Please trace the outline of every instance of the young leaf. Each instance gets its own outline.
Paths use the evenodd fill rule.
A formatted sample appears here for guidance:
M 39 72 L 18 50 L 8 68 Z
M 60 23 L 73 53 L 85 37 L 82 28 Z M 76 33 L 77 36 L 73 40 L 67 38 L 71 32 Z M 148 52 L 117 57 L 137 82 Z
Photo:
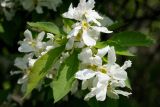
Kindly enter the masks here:
M 152 39 L 149 37 L 139 32 L 127 31 L 119 33 L 118 33 L 114 35 L 110 38 L 111 41 L 115 41 L 118 45 L 130 47 L 128 46 L 149 46 L 153 44 L 154 43 L 153 39 Z
M 75 80 L 74 76 L 75 72 L 79 69 L 78 68 L 79 63 L 77 55 L 78 54 L 75 50 L 74 52 L 71 56 L 67 58 L 63 64 L 61 66 L 58 72 L 59 73 L 57 79 L 52 82 L 51 86 L 53 90 L 54 102 L 55 103 L 61 99 L 66 95 L 67 95 L 70 90 L 71 90 L 72 84 L 74 81 Z
M 36 61 L 32 69 L 31 70 L 30 75 L 29 73 L 29 78 L 27 86 L 27 90 L 25 96 L 27 96 L 39 83 L 46 75 L 48 70 L 49 71 L 52 67 L 52 66 L 56 60 L 59 55 L 61 54 L 64 49 L 64 46 L 62 46 L 51 50 L 44 55 L 39 59 Z
M 28 22 L 27 24 L 32 27 L 36 29 L 48 32 L 59 35 L 60 33 L 60 31 L 58 27 L 57 28 L 57 24 L 56 26 L 53 22 Z

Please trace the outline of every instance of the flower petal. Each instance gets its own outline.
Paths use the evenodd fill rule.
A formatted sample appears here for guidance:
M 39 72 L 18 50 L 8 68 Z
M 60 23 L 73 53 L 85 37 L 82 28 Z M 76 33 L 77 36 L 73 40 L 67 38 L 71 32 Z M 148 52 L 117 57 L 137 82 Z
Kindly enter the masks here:
M 73 48 L 74 42 L 74 38 L 73 37 L 69 39 L 67 43 L 65 48 L 67 49 L 65 50 L 71 50 Z
M 121 68 L 125 70 L 126 69 L 129 67 L 131 67 L 132 63 L 129 59 L 128 61 L 125 61 L 123 66 Z
M 78 59 L 84 63 L 90 63 L 90 59 L 89 61 L 90 57 L 92 57 L 92 50 L 89 48 L 84 48 L 80 54 L 78 54 Z
M 84 43 L 88 46 L 95 46 L 96 45 L 96 41 L 90 36 L 86 30 L 83 30 L 82 38 L 83 38 Z
M 80 80 L 86 80 L 91 78 L 95 76 L 96 74 L 97 73 L 89 69 L 83 69 L 85 70 L 81 70 L 76 73 L 75 78 L 76 78 Z
M 118 94 L 124 95 L 122 96 L 127 96 L 127 97 L 133 93 L 131 93 L 124 91 L 120 90 L 116 90 L 114 91 Z
M 36 42 L 41 42 L 43 39 L 45 35 L 45 32 L 43 31 L 39 33 L 36 40 L 38 41 Z
M 31 30 L 30 32 L 27 28 L 27 30 L 25 30 L 24 34 L 25 38 L 27 41 L 31 41 L 33 39 L 32 36 Z
M 98 49 L 97 55 L 101 57 L 101 58 L 106 55 L 109 49 L 109 46 L 104 47 L 106 48 Z
M 97 56 L 93 57 L 91 57 L 90 60 L 91 64 L 95 65 L 100 66 L 102 65 L 102 61 L 101 57 Z
M 92 26 L 93 29 L 99 32 L 108 33 L 112 33 L 114 31 L 110 31 L 105 27 Z
M 111 47 L 108 52 L 108 64 L 112 64 L 111 65 L 115 63 L 116 61 L 116 56 L 114 47 Z
M 97 91 L 96 98 L 98 101 L 104 101 L 106 98 L 107 89 L 107 85 L 104 85 L 98 88 L 100 89 Z

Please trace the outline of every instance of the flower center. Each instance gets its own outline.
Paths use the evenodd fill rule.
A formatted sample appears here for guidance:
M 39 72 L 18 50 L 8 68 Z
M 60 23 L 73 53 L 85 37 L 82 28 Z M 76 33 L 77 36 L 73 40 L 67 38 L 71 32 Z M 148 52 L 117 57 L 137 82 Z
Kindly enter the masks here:
M 82 21 L 82 25 L 83 29 L 88 29 L 89 25 L 86 21 Z
M 98 68 L 98 72 L 99 71 L 105 74 L 107 73 L 107 69 L 104 67 L 102 66 Z

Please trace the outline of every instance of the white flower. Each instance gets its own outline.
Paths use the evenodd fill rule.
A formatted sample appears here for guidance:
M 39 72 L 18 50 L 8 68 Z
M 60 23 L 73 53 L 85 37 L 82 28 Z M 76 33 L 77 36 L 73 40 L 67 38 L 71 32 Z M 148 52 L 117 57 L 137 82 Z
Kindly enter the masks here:
M 72 3 L 70 6 L 68 12 L 64 13 L 63 16 L 64 17 L 77 20 L 80 21 L 81 21 L 85 18 L 84 17 L 87 19 L 87 22 L 93 22 L 97 24 L 97 25 L 101 25 L 100 24 L 97 20 L 98 19 L 104 19 L 94 10 L 93 10 L 95 2 L 93 1 L 95 0 L 88 0 L 88 2 L 85 1 L 87 0 L 80 0 L 80 2 L 76 8 L 73 8 Z
M 110 78 L 109 76 L 103 73 L 99 72 L 97 74 L 97 85 L 95 87 L 91 88 L 91 92 L 86 95 L 84 99 L 87 100 L 93 97 L 94 96 L 96 96 L 96 99 L 99 101 L 104 101 L 106 98 L 107 89 L 108 85 L 108 82 Z
M 44 37 L 45 33 L 46 32 L 43 32 L 39 33 L 36 39 L 33 39 L 31 31 L 27 30 L 24 32 L 25 39 L 24 40 L 19 42 L 20 46 L 18 49 L 21 53 L 22 52 L 29 53 L 30 52 L 34 54 L 38 57 L 42 54 L 41 53 L 45 51 L 46 50 L 46 46 L 47 46 L 46 42 L 44 42 L 42 41 Z
M 82 63 L 83 64 L 87 66 L 84 66 L 85 69 L 80 70 L 76 73 L 75 78 L 82 80 L 82 89 L 86 89 L 87 88 L 91 90 L 85 97 L 85 100 L 87 100 L 95 96 L 98 101 L 103 101 L 106 99 L 106 95 L 107 95 L 112 98 L 119 98 L 119 94 L 126 96 L 128 96 L 132 93 L 116 89 L 119 87 L 125 87 L 125 81 L 127 78 L 127 73 L 125 70 L 129 67 L 131 66 L 131 61 L 126 61 L 122 67 L 121 67 L 117 64 L 116 63 L 116 56 L 115 52 L 114 47 L 105 46 L 107 47 L 100 49 L 98 49 L 98 51 L 96 54 L 92 52 L 93 51 L 89 48 L 84 48 L 80 54 L 78 56 L 79 59 Z M 107 64 L 103 64 L 102 61 L 102 57 L 104 57 L 108 52 L 108 62 Z M 86 68 L 87 67 L 89 68 Z
M 112 31 L 109 31 L 106 27 L 102 27 L 100 23 L 100 22 L 96 21 L 99 19 L 104 19 L 94 10 L 93 10 L 95 2 L 93 1 L 95 0 L 88 0 L 86 3 L 86 0 L 80 0 L 80 2 L 76 8 L 73 8 L 72 3 L 70 6 L 68 12 L 64 13 L 63 16 L 63 17 L 77 20 L 78 22 L 73 25 L 73 30 L 68 34 L 67 38 L 69 39 L 66 48 L 67 50 L 72 49 L 74 47 L 74 43 L 75 41 L 79 41 L 79 42 L 83 41 L 85 45 L 90 46 L 94 46 L 96 45 L 96 41 L 99 39 L 100 33 L 100 32 L 107 33 L 112 33 Z M 97 25 L 91 25 L 92 22 Z
M 92 50 L 88 47 L 81 50 L 83 51 L 79 54 L 78 55 L 79 60 L 84 64 L 92 65 L 101 66 L 102 66 L 102 57 L 106 55 L 109 49 L 109 46 L 104 47 L 106 48 L 98 49 L 98 51 L 96 55 L 95 56 L 93 52 L 92 54 Z
M 17 57 L 15 60 L 15 61 L 14 65 L 19 68 L 19 69 L 24 70 L 28 69 L 28 65 L 29 59 L 33 57 L 33 55 L 31 54 L 27 54 L 29 55 L 25 55 L 25 56 L 21 58 L 22 57 Z

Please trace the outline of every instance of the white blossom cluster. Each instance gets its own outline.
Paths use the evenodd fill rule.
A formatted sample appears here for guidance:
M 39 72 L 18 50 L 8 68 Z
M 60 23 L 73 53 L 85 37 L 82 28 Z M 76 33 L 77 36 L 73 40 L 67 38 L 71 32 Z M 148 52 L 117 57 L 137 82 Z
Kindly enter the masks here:
M 25 53 L 25 56 L 23 57 L 19 57 L 15 59 L 15 66 L 19 68 L 21 70 L 19 71 L 10 72 L 13 74 L 23 73 L 23 77 L 18 80 L 18 84 L 22 84 L 22 91 L 25 92 L 28 79 L 28 76 L 30 72 L 31 68 L 37 60 L 38 59 L 47 52 L 51 49 L 55 48 L 57 46 L 53 43 L 54 37 L 54 35 L 50 33 L 47 33 L 47 37 L 45 37 L 49 40 L 47 41 L 43 41 L 44 39 L 45 34 L 46 36 L 45 32 L 40 32 L 36 38 L 34 39 L 32 36 L 32 32 L 27 29 L 24 33 L 25 39 L 23 41 L 19 41 L 20 47 L 18 49 L 19 52 Z M 49 75 L 48 73 L 48 77 L 50 77 Z
M 123 66 L 119 66 L 116 62 L 116 56 L 114 47 L 106 46 L 105 48 L 99 49 L 98 49 L 97 53 L 96 53 L 92 51 L 92 47 L 96 45 L 96 43 L 99 39 L 101 31 L 103 33 L 112 33 L 112 31 L 110 31 L 105 27 L 101 26 L 101 23 L 97 20 L 102 20 L 103 18 L 94 10 L 93 9 L 95 4 L 95 0 L 80 0 L 80 2 L 77 7 L 73 7 L 71 3 L 68 12 L 64 13 L 63 17 L 76 20 L 77 22 L 72 26 L 73 30 L 68 34 L 67 38 L 69 39 L 66 45 L 66 50 L 69 50 L 73 48 L 82 48 L 82 53 L 78 54 L 78 58 L 81 62 L 79 70 L 74 77 L 82 81 L 82 90 L 87 89 L 91 90 L 90 91 L 85 97 L 85 101 L 95 96 L 98 101 L 103 101 L 106 99 L 106 95 L 112 98 L 117 99 L 119 98 L 119 94 L 126 96 L 129 96 L 131 93 L 118 89 L 119 87 L 123 87 L 122 88 L 126 86 L 125 82 L 127 78 L 127 74 L 126 69 L 131 66 L 131 61 L 126 61 Z M 108 58 L 107 63 L 108 64 L 104 63 L 103 58 L 108 52 Z
M 125 61 L 123 66 L 121 66 L 116 63 L 116 57 L 115 50 L 113 46 L 107 46 L 103 48 L 99 49 L 95 48 L 96 43 L 100 40 L 100 33 L 112 33 L 112 31 L 109 31 L 106 27 L 102 26 L 99 20 L 104 19 L 94 10 L 95 2 L 94 0 L 81 0 L 77 7 L 73 7 L 71 3 L 68 12 L 63 13 L 63 17 L 66 18 L 72 19 L 76 21 L 72 26 L 72 30 L 68 34 L 66 38 L 68 40 L 65 46 L 65 49 L 58 61 L 53 67 L 58 69 L 59 65 L 64 62 L 65 59 L 70 56 L 70 53 L 76 48 L 78 48 L 82 51 L 78 54 L 78 58 L 80 62 L 79 69 L 75 74 L 75 78 L 82 81 L 82 90 L 87 89 L 90 91 L 85 97 L 84 99 L 87 100 L 95 96 L 98 101 L 104 101 L 106 98 L 106 96 L 116 99 L 118 99 L 120 95 L 128 96 L 132 93 L 119 89 L 126 87 L 127 74 L 126 69 L 131 66 L 131 61 Z M 24 74 L 24 76 L 18 80 L 18 84 L 23 84 L 24 90 L 26 89 L 25 85 L 26 86 L 31 67 L 34 65 L 35 61 L 51 49 L 52 49 L 58 46 L 57 44 L 54 44 L 54 35 L 50 33 L 47 34 L 48 41 L 43 41 L 45 32 L 39 33 L 35 40 L 32 36 L 32 33 L 27 29 L 24 33 L 25 39 L 19 42 L 20 46 L 17 50 L 26 54 L 23 58 L 18 58 L 15 60 L 15 64 Z M 52 75 L 47 74 L 46 77 L 52 78 Z M 105 59 L 107 55 L 107 59 L 103 60 Z M 77 87 L 74 88 L 77 89 Z
M 39 14 L 42 14 L 43 12 L 43 7 L 45 7 L 49 9 L 53 9 L 51 10 L 56 11 L 56 8 L 63 2 L 60 0 L 0 0 L 0 7 L 2 7 L 2 9 L 7 20 L 11 20 L 13 16 L 14 16 L 17 9 L 17 8 L 22 7 L 26 10 L 30 12 L 34 10 L 37 10 L 35 11 Z

